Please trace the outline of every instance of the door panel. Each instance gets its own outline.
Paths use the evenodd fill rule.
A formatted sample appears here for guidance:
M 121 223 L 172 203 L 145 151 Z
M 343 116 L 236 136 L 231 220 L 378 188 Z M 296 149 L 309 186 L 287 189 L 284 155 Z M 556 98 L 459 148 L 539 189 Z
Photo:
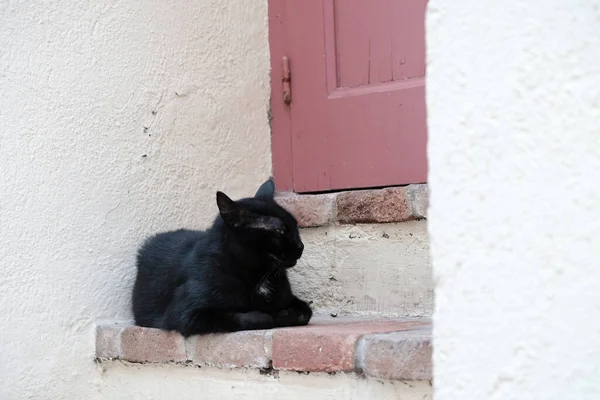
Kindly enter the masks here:
M 278 188 L 304 192 L 396 185 L 426 181 L 426 125 L 424 80 L 425 70 L 425 41 L 424 24 L 426 0 L 315 0 L 308 1 L 286 0 L 272 0 L 270 6 L 270 28 L 272 63 L 273 156 L 275 177 Z M 290 59 L 292 103 L 288 105 L 283 104 L 281 94 L 281 59 L 284 55 Z

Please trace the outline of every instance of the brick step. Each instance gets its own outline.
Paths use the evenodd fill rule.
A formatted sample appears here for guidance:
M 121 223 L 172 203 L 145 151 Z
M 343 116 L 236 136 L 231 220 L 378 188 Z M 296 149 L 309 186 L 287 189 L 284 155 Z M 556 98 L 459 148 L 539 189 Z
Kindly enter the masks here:
M 96 360 L 105 363 L 115 360 L 137 363 L 174 363 L 223 368 L 255 368 L 276 373 L 280 370 L 304 372 L 354 372 L 381 379 L 422 381 L 432 379 L 431 346 L 431 322 L 427 319 L 363 319 L 351 317 L 340 317 L 336 318 L 317 316 L 309 326 L 301 327 L 196 336 L 185 339 L 177 333 L 119 323 L 102 324 L 97 326 L 96 346 Z
M 289 192 L 282 192 L 277 194 L 276 201 L 290 212 L 297 218 L 299 226 L 304 228 L 317 227 L 333 224 L 359 224 L 403 222 L 418 219 L 426 219 L 429 194 L 427 184 L 413 184 L 407 186 L 379 189 L 346 191 L 334 193 L 316 194 L 297 194 Z

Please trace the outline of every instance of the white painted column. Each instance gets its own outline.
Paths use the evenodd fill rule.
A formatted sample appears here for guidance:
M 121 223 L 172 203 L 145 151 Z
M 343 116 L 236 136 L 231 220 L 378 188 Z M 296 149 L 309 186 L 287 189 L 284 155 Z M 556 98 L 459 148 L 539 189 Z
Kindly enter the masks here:
M 436 281 L 435 348 L 434 356 L 436 400 L 600 399 L 600 0 L 544 0 L 516 1 L 430 0 L 427 25 L 428 54 L 427 87 L 431 202 L 428 220 Z

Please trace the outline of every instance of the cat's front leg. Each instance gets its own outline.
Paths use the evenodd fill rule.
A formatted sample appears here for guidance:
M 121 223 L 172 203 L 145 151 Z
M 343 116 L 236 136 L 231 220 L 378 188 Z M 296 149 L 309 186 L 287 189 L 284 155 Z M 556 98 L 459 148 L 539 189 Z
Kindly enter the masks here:
M 235 313 L 231 313 L 231 318 L 235 321 L 237 325 L 235 330 L 251 330 L 270 329 L 274 327 L 274 319 L 268 314 L 257 311 L 251 311 L 253 312 Z
M 274 319 L 271 315 L 257 311 L 247 312 L 232 312 L 221 310 L 194 310 L 188 313 L 183 313 L 180 317 L 169 320 L 165 323 L 165 329 L 178 331 L 185 337 L 198 334 L 229 332 L 233 332 L 247 330 L 253 330 L 270 329 L 275 327 Z
M 284 309 L 280 310 L 273 315 L 276 327 L 297 326 L 302 326 L 308 324 L 312 316 L 312 311 L 309 305 L 305 301 L 301 300 L 295 296 L 293 296 L 292 300 L 288 306 Z

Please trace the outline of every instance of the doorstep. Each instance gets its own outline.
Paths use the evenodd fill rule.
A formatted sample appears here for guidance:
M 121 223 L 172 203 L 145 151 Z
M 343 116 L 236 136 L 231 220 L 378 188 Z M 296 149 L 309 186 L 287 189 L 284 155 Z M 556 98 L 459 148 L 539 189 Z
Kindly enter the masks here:
M 309 326 L 195 336 L 185 339 L 177 333 L 119 323 L 97 325 L 96 340 L 96 361 L 104 363 L 116 360 L 134 363 L 172 363 L 195 366 L 209 366 L 221 368 L 254 368 L 269 372 L 284 370 L 308 373 L 313 372 L 353 372 L 372 377 L 391 380 L 432 380 L 431 343 L 431 322 L 427 319 L 367 319 L 352 317 L 322 317 L 316 316 Z
M 427 184 L 412 184 L 407 186 L 368 190 L 357 190 L 320 194 L 297 194 L 289 192 L 283 192 L 277 193 L 275 198 L 277 202 L 295 216 L 300 227 L 305 228 L 324 226 L 334 224 L 392 223 L 426 219 L 429 193 Z

